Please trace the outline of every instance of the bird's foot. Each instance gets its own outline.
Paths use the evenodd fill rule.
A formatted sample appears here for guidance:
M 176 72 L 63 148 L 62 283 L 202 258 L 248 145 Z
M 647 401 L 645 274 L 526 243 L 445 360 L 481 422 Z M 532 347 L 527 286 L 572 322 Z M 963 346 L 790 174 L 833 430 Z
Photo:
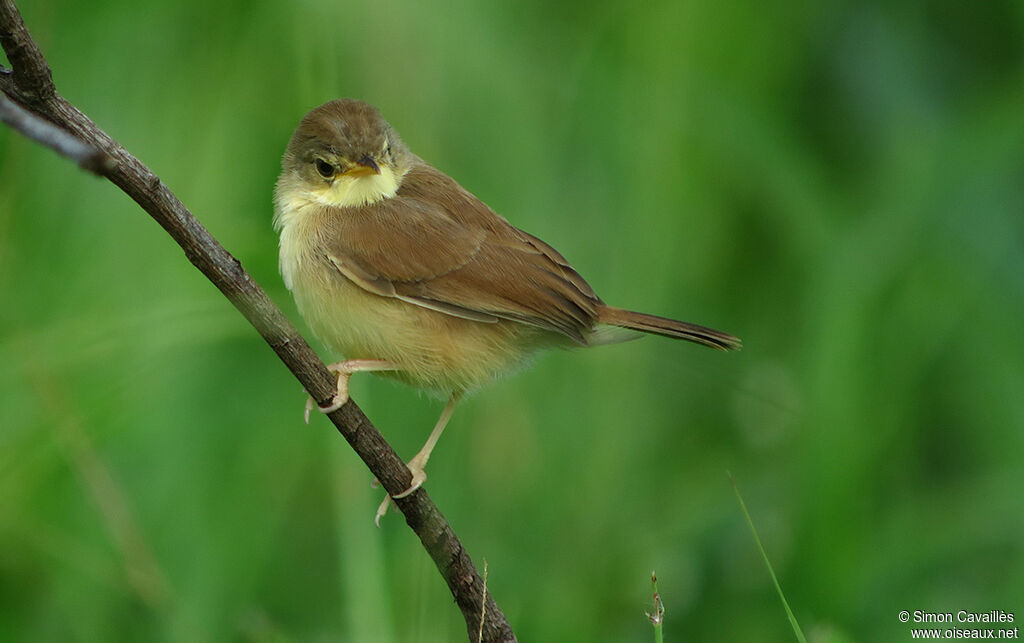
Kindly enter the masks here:
M 358 372 L 396 370 L 396 366 L 392 363 L 385 360 L 353 359 L 327 365 L 328 370 L 337 375 L 336 391 L 328 406 L 316 406 L 321 413 L 328 414 L 334 412 L 346 404 L 349 399 L 349 380 L 352 374 Z M 309 423 L 310 414 L 316 402 L 311 396 L 306 399 L 304 416 L 305 422 Z
M 412 480 L 410 486 L 405 490 L 400 493 L 393 496 L 387 495 L 379 506 L 374 519 L 375 525 L 379 527 L 381 519 L 385 516 L 393 498 L 404 498 L 410 495 L 421 487 L 425 482 L 427 478 L 425 468 L 426 460 L 430 456 L 424 457 L 422 452 L 416 455 L 407 465 L 412 475 Z M 379 481 L 375 480 L 373 486 L 379 486 Z

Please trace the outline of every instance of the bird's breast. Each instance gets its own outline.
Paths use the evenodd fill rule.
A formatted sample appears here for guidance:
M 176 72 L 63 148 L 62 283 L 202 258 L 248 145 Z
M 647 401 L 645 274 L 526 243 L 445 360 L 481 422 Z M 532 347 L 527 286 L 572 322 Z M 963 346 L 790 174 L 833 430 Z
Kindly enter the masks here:
M 280 215 L 280 269 L 286 285 L 292 292 L 300 313 L 316 336 L 331 350 L 348 359 L 384 359 L 399 365 L 401 370 L 395 373 L 383 373 L 415 386 L 446 393 L 474 388 L 525 364 L 536 349 L 544 345 L 547 333 L 514 321 L 500 320 L 495 323 L 485 323 L 456 317 L 397 299 L 370 293 L 342 275 L 328 258 L 331 253 L 320 236 L 325 226 L 317 224 L 315 211 L 309 211 L 306 216 Z

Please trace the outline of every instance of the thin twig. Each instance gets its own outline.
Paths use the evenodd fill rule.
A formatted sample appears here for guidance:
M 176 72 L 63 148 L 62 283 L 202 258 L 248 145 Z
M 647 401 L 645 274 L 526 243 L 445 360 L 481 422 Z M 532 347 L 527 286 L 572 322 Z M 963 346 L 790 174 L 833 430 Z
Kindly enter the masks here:
M 482 587 L 483 600 L 481 600 L 481 611 L 479 621 L 480 625 L 476 642 L 481 643 L 483 639 L 484 626 L 486 618 L 486 613 L 487 601 L 486 603 L 487 591 L 488 565 L 486 558 L 483 561 L 483 589 Z
M 23 108 L 61 128 L 85 144 L 104 152 L 112 161 L 97 170 L 125 192 L 170 234 L 191 261 L 245 316 L 314 399 L 324 405 L 334 394 L 335 380 L 312 349 L 236 259 L 222 247 L 154 173 L 109 136 L 55 90 L 49 68 L 39 48 L 29 34 L 13 0 L 0 0 L 0 41 L 14 69 L 0 71 L 0 91 Z M 481 602 L 485 602 L 484 641 L 516 641 L 512 628 L 490 594 L 484 594 L 482 578 L 446 519 L 423 489 L 395 502 L 435 563 L 462 612 L 471 642 L 477 638 Z M 384 488 L 393 495 L 409 487 L 412 477 L 407 467 L 355 403 L 350 402 L 328 416 Z
M 110 170 L 114 161 L 101 150 L 85 144 L 75 137 L 46 120 L 36 116 L 10 100 L 5 95 L 0 95 L 0 120 L 25 136 L 54 150 L 59 154 L 77 163 L 81 168 L 98 175 Z
M 652 570 L 651 575 L 651 579 L 653 591 L 653 601 L 654 609 L 653 613 L 645 613 L 653 627 L 655 638 L 655 643 L 662 643 L 664 639 L 663 629 L 664 619 L 664 605 L 659 593 L 656 573 Z

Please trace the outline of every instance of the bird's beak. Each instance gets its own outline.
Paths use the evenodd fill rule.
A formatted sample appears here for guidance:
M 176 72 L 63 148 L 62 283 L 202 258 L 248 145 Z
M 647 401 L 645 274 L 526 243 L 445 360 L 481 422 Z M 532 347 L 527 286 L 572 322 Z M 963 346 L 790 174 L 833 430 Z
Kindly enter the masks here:
M 365 155 L 356 162 L 356 166 L 350 169 L 347 173 L 351 175 L 360 176 L 374 174 L 380 174 L 381 170 L 379 166 L 372 155 Z

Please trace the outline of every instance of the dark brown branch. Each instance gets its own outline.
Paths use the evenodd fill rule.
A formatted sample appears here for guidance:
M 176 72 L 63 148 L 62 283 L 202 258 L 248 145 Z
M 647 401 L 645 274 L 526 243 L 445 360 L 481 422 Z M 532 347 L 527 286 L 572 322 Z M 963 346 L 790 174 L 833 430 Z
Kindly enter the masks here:
M 21 95 L 36 101 L 46 101 L 56 92 L 49 66 L 37 45 L 25 26 L 17 6 L 10 0 L 3 0 L 0 4 L 0 43 L 13 69 L 5 72 L 5 76 L 10 74 Z M 5 84 L 4 93 L 10 95 Z
M 56 92 L 48 64 L 24 25 L 14 0 L 0 0 L 0 41 L 13 68 L 0 70 L 0 88 L 13 102 L 111 159 L 95 168 L 137 202 L 181 246 L 187 257 L 232 303 L 255 328 L 310 394 L 325 405 L 334 393 L 335 379 L 303 338 L 234 257 L 220 245 L 155 174 Z M 483 592 L 483 580 L 453 530 L 423 488 L 395 502 L 442 574 L 465 619 L 470 640 L 477 641 L 480 628 L 481 600 L 486 600 L 483 641 L 516 641 L 513 631 L 489 592 Z M 328 417 L 388 492 L 398 494 L 412 483 L 407 467 L 354 402 L 350 402 Z M 16 121 L 11 126 L 29 135 Z

